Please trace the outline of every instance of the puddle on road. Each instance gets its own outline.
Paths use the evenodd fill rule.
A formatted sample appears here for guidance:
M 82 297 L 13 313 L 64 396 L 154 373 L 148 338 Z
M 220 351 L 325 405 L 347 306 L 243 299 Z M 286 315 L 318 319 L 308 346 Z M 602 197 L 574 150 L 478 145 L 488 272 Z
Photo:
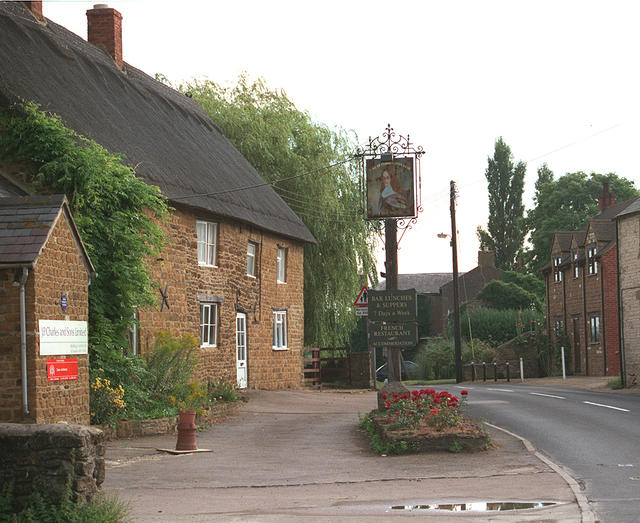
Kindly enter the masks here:
M 509 511 L 533 509 L 537 509 L 562 504 L 559 502 L 470 502 L 472 503 L 438 504 L 402 505 L 391 506 L 391 510 L 417 511 L 425 510 L 432 511 L 441 511 L 458 512 L 471 511 L 478 512 L 501 511 Z

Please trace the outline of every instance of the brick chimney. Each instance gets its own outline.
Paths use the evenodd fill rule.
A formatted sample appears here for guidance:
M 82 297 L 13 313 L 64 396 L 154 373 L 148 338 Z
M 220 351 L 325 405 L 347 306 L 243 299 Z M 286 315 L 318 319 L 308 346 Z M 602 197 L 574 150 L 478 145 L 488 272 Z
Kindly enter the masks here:
M 118 68 L 122 68 L 123 63 L 122 44 L 122 17 L 121 13 L 105 4 L 96 4 L 93 8 L 87 11 L 88 27 L 88 41 L 96 46 L 104 48 L 114 60 Z
M 613 206 L 615 202 L 615 198 L 614 193 L 609 192 L 609 182 L 604 180 L 603 184 L 603 188 L 602 192 L 598 197 L 598 206 L 599 212 L 609 207 Z
M 42 0 L 37 1 L 24 1 L 22 2 L 25 6 L 33 15 L 37 20 L 42 21 L 44 20 L 42 4 Z
M 484 249 L 478 252 L 478 267 L 484 267 L 495 268 L 495 255 L 494 251 Z

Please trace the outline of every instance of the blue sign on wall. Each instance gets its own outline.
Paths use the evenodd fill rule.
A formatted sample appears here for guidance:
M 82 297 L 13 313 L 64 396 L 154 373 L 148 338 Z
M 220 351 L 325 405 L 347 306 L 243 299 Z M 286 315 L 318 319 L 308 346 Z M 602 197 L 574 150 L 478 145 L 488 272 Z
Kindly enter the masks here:
M 66 294 L 62 294 L 61 297 L 61 307 L 63 311 L 66 311 L 68 306 L 67 297 L 67 295 Z

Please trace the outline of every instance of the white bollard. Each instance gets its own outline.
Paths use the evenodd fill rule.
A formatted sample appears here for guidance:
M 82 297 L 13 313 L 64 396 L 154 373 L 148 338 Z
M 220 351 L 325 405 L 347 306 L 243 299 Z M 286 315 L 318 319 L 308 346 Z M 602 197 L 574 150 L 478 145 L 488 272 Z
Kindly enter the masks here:
M 524 370 L 523 359 L 524 358 L 520 357 L 520 369 L 521 381 L 524 382 Z
M 565 359 L 565 350 L 563 346 L 562 345 L 561 350 L 562 368 L 563 380 L 567 379 L 566 378 Z

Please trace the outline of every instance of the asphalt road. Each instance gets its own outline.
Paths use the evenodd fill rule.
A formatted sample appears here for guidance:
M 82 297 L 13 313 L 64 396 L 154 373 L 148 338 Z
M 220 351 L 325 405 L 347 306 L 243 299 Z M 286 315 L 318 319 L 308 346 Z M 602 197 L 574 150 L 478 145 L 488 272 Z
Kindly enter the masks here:
M 448 391 L 464 388 L 469 390 L 467 413 L 469 417 L 491 423 L 507 429 L 531 441 L 535 447 L 569 472 L 584 488 L 584 492 L 601 520 L 608 523 L 629 522 L 640 522 L 640 396 L 586 391 L 562 387 L 530 386 L 517 383 L 487 383 L 464 386 L 450 385 Z

